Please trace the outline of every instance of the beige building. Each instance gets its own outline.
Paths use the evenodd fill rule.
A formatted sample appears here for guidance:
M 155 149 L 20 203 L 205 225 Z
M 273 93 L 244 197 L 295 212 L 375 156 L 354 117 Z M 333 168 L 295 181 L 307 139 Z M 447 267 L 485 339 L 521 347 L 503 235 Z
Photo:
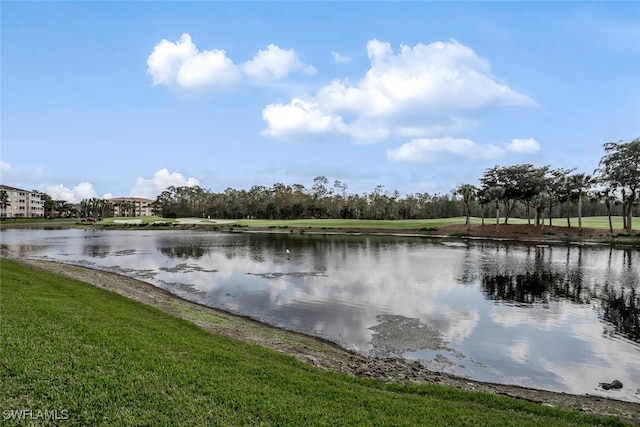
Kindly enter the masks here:
M 128 197 L 120 197 L 118 198 L 107 199 L 113 206 L 113 214 L 115 217 L 124 216 L 152 216 L 152 208 L 153 200 L 144 198 Z
M 38 218 L 44 216 L 44 202 L 41 198 L 40 193 L 25 190 L 5 185 L 0 185 L 0 194 L 5 191 L 7 195 L 6 200 L 3 198 L 0 202 L 0 217 L 5 218 Z

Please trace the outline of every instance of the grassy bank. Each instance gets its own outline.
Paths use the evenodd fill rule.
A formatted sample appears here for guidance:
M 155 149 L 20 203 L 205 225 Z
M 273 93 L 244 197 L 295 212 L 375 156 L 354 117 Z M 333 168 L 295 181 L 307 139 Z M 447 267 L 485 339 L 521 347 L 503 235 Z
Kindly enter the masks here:
M 619 420 L 594 418 L 583 413 L 565 411 L 485 393 L 459 391 L 437 385 L 395 385 L 323 371 L 271 350 L 210 333 L 158 310 L 84 283 L 29 269 L 3 258 L 0 262 L 0 329 L 2 338 L 0 354 L 0 404 L 4 424 L 21 413 L 28 423 L 29 417 L 52 414 L 58 417 L 52 425 L 333 425 L 618 425 Z M 42 418 L 37 424 L 46 424 Z
M 400 220 L 366 220 L 344 219 L 314 219 L 268 220 L 255 219 L 223 220 L 221 224 L 215 219 L 205 219 L 195 218 L 185 224 L 191 226 L 220 226 L 228 228 L 233 226 L 237 227 L 258 228 L 324 229 L 373 230 L 395 232 L 422 230 L 433 231 L 452 226 L 465 224 L 465 217 L 453 217 L 451 218 Z M 163 218 L 155 216 L 142 216 L 138 217 L 120 217 L 106 218 L 94 224 L 103 227 L 117 226 L 124 227 L 169 226 L 182 224 L 180 219 Z M 43 219 L 10 219 L 0 222 L 0 228 L 27 227 L 40 227 L 44 226 L 59 227 L 81 225 L 93 227 L 94 223 L 82 223 L 80 219 L 61 219 L 49 220 Z M 609 224 L 606 216 L 582 218 L 582 227 L 603 230 L 609 230 Z M 613 233 L 622 233 L 622 217 L 612 217 Z M 566 227 L 567 222 L 566 218 L 553 218 L 553 226 Z M 517 218 L 510 218 L 508 224 L 527 224 L 529 220 Z M 470 223 L 478 225 L 482 223 L 481 218 L 472 217 Z M 578 226 L 578 218 L 571 218 L 571 226 L 577 230 Z M 640 220 L 635 219 L 633 229 L 640 231 Z M 490 225 L 495 223 L 495 218 L 485 218 L 485 224 Z M 548 218 L 544 223 L 548 225 Z M 503 223 L 504 217 L 499 222 Z
M 465 217 L 453 217 L 451 218 L 401 220 L 367 220 L 345 219 L 302 219 L 280 220 L 246 219 L 235 220 L 234 224 L 222 224 L 227 227 L 237 226 L 251 228 L 268 228 L 275 229 L 279 228 L 329 230 L 333 229 L 340 230 L 374 230 L 395 232 L 422 230 L 439 230 L 451 226 L 465 224 Z M 98 225 L 115 225 L 123 221 L 140 220 L 142 225 L 180 224 L 180 219 L 165 219 L 158 217 L 121 217 L 119 218 L 106 218 Z M 585 217 L 582 222 L 584 228 L 608 230 L 609 226 L 608 217 Z M 615 233 L 622 232 L 622 217 L 613 217 L 612 222 Z M 529 220 L 517 218 L 510 218 L 508 224 L 527 224 Z M 566 219 L 556 217 L 553 221 L 555 226 L 565 227 L 567 223 Z M 216 225 L 216 220 L 200 219 L 197 225 Z M 482 218 L 471 217 L 471 224 L 482 224 Z M 577 230 L 578 226 L 578 218 L 571 218 L 571 226 Z M 485 224 L 490 225 L 495 223 L 495 218 L 485 218 Z M 634 221 L 634 230 L 640 230 L 640 221 Z M 501 217 L 500 224 L 505 220 Z M 544 224 L 549 224 L 547 219 Z
M 444 218 L 440 219 L 400 220 L 364 220 L 342 219 L 309 219 L 287 220 L 239 220 L 238 225 L 250 227 L 284 227 L 299 228 L 354 229 L 374 229 L 394 231 L 395 230 L 417 230 L 423 228 L 428 228 L 435 229 L 458 224 L 464 224 L 464 218 Z
M 311 219 L 289 220 L 238 220 L 239 225 L 251 227 L 282 227 L 303 228 L 307 227 L 318 228 L 359 229 L 402 230 L 437 229 L 450 226 L 465 224 L 465 217 L 453 217 L 451 218 L 404 220 L 363 220 L 341 219 Z M 582 220 L 582 227 L 609 230 L 608 217 L 587 217 Z M 622 231 L 622 217 L 612 217 L 612 223 L 615 231 Z M 566 218 L 554 218 L 553 225 L 563 227 L 567 225 Z M 511 218 L 508 224 L 528 224 L 527 219 Z M 578 225 L 578 218 L 571 218 L 571 226 L 577 229 Z M 485 225 L 495 224 L 495 218 L 485 218 Z M 481 224 L 483 219 L 472 217 L 471 224 Z M 640 225 L 637 220 L 634 224 L 634 230 L 640 230 Z M 504 217 L 499 222 L 503 223 Z M 547 219 L 544 224 L 549 224 Z

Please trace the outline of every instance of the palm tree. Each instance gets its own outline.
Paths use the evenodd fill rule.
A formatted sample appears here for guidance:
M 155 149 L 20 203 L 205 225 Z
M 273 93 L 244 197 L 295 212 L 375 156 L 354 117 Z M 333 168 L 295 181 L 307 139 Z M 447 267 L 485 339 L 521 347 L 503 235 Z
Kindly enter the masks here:
M 121 215 L 125 217 L 131 216 L 131 217 L 135 216 L 135 214 L 134 210 L 135 206 L 133 202 L 129 201 L 125 201 L 121 202 L 121 211 L 122 209 Z
M 0 201 L 1 217 L 3 220 L 6 216 L 6 209 L 9 205 L 10 206 L 8 193 L 4 190 L 0 190 Z
M 468 184 L 463 184 L 454 190 L 454 194 L 460 195 L 462 197 L 466 212 L 466 219 L 467 231 L 469 231 L 471 226 L 470 221 L 470 201 L 475 199 L 477 194 L 478 190 L 475 186 Z
M 559 196 L 559 200 L 560 204 L 566 203 L 566 211 L 567 227 L 571 228 L 571 205 L 575 196 L 575 194 L 572 189 L 573 189 L 573 185 L 570 176 L 566 176 L 559 181 L 555 191 L 557 191 Z
M 122 200 L 117 203 L 119 216 L 126 217 L 126 211 L 125 213 L 126 207 L 126 201 L 122 201 Z
M 536 212 L 535 215 L 535 225 L 541 225 L 541 230 L 544 230 L 544 212 L 546 208 L 549 203 L 550 197 L 546 191 L 542 191 L 536 195 L 531 199 L 531 202 L 534 207 Z
M 578 205 L 578 218 L 579 232 L 582 233 L 582 196 L 585 190 L 591 187 L 593 182 L 593 178 L 589 175 L 582 173 L 578 174 L 574 174 L 569 177 L 569 182 L 572 190 L 577 191 Z
M 621 192 L 623 207 L 624 228 L 630 232 L 632 231 L 633 207 L 640 190 L 640 138 L 637 138 L 628 143 L 622 143 L 621 141 L 617 143 L 610 142 L 604 144 L 605 154 L 599 164 L 599 168 L 595 170 L 600 176 L 600 181 L 604 183 L 610 188 Z
M 504 188 L 499 186 L 495 186 L 487 189 L 485 193 L 487 198 L 494 201 L 496 210 L 496 232 L 499 228 L 499 217 L 500 219 L 499 213 L 500 199 L 504 196 L 505 192 Z
M 565 183 L 568 175 L 576 169 L 569 169 L 559 168 L 550 171 L 550 182 L 546 187 L 546 191 L 549 196 L 548 203 L 549 201 L 549 226 L 552 227 L 553 213 L 553 208 L 557 202 L 561 206 L 565 196 Z
M 610 234 L 613 234 L 612 215 L 611 210 L 612 202 L 615 202 L 615 196 L 610 188 L 605 188 L 604 190 L 596 192 L 594 196 L 595 200 L 604 200 L 605 206 L 607 210 L 608 219 Z

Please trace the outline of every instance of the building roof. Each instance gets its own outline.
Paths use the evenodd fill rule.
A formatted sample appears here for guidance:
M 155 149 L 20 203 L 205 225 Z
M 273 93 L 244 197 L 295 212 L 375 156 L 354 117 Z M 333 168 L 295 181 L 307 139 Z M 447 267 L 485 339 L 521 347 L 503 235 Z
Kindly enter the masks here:
M 116 197 L 118 198 L 112 198 L 107 200 L 110 202 L 115 203 L 127 201 L 134 202 L 141 202 L 153 203 L 154 201 L 155 200 L 145 198 L 133 197 Z
M 13 191 L 18 191 L 23 192 L 32 193 L 35 191 L 26 190 L 10 186 L 2 184 L 0 184 L 0 189 L 3 189 Z

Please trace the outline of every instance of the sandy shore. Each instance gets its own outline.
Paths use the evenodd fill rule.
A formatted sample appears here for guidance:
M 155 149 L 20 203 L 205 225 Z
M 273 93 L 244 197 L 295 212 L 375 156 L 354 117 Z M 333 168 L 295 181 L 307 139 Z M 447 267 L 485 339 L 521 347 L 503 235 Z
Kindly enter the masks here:
M 640 404 L 589 395 L 575 395 L 538 390 L 517 386 L 479 382 L 442 373 L 430 371 L 417 362 L 399 359 L 367 357 L 344 349 L 330 342 L 298 333 L 277 328 L 240 316 L 189 302 L 148 283 L 113 273 L 47 261 L 19 259 L 21 263 L 34 269 L 51 272 L 82 281 L 155 307 L 170 314 L 187 320 L 211 332 L 233 337 L 245 341 L 268 347 L 324 369 L 343 372 L 355 376 L 374 378 L 386 381 L 413 382 L 435 382 L 461 389 L 482 391 L 526 400 L 546 405 L 602 415 L 612 415 L 640 425 Z

